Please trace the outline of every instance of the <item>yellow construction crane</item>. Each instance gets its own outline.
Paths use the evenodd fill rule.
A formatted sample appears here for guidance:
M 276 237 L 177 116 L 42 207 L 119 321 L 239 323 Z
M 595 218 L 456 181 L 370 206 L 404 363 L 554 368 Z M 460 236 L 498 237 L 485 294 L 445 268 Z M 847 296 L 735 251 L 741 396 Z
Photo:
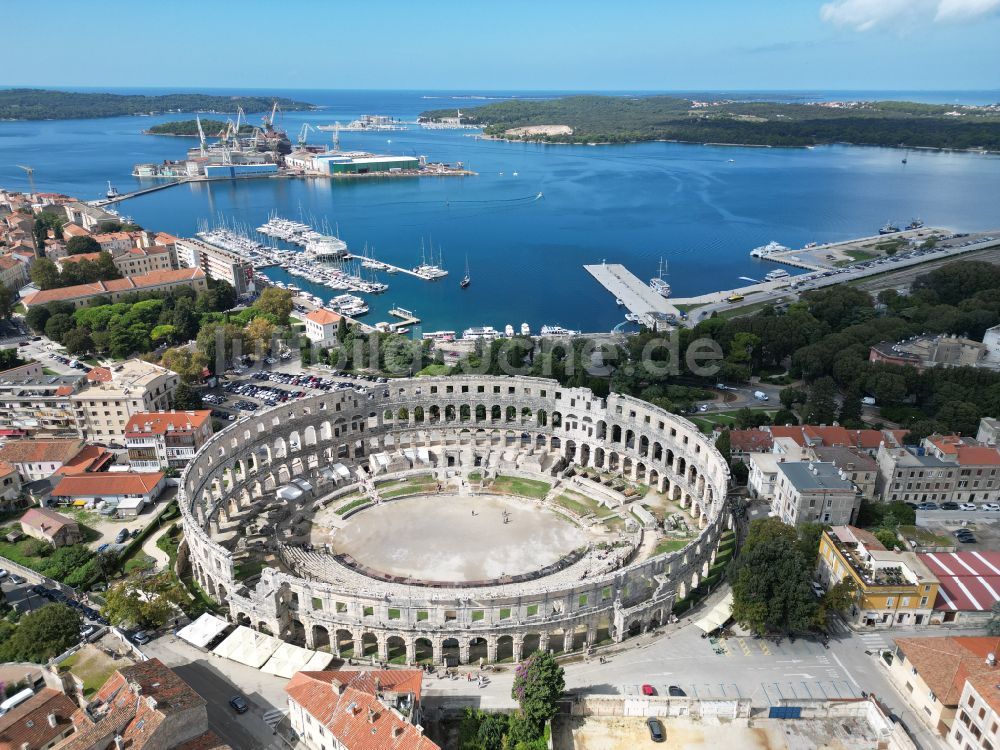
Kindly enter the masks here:
M 23 165 L 15 165 L 26 172 L 29 183 L 31 195 L 35 195 L 35 186 L 33 176 L 34 171 L 32 167 Z

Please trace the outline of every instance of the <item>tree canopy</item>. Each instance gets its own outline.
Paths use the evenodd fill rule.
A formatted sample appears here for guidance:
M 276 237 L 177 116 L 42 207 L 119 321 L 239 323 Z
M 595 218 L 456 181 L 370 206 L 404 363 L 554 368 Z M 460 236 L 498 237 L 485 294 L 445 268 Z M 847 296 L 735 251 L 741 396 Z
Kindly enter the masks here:
M 516 666 L 511 695 L 518 703 L 521 716 L 528 727 L 534 730 L 536 736 L 540 736 L 545 723 L 555 715 L 557 708 L 557 702 L 561 697 L 565 686 L 564 671 L 551 653 L 536 651 Z
M 806 559 L 795 528 L 783 523 L 777 517 L 753 521 L 740 555 L 730 573 L 734 601 L 732 618 L 759 635 L 779 633 L 784 634 L 807 630 L 817 621 L 818 605 L 810 586 L 812 567 L 811 561 Z
M 12 635 L 0 644 L 0 661 L 8 662 L 27 661 L 35 663 L 44 663 L 79 642 L 80 638 L 81 617 L 76 610 L 62 604 L 48 604 L 21 617 Z

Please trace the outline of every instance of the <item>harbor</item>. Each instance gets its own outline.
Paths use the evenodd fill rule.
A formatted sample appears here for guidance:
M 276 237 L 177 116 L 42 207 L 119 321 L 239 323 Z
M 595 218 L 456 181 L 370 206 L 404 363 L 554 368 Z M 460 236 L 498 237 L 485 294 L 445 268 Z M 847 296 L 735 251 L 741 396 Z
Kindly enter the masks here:
M 680 316 L 680 310 L 666 298 L 656 291 L 648 284 L 637 277 L 622 264 L 605 263 L 583 266 L 589 273 L 615 297 L 617 302 L 641 323 L 652 329 L 661 328 L 671 320 Z

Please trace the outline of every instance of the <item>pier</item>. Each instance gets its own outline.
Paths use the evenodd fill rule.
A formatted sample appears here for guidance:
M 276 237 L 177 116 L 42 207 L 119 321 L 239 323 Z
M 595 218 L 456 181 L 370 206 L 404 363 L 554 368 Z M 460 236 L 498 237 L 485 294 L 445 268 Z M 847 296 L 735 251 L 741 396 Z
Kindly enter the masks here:
M 431 278 L 406 268 L 394 265 L 384 261 L 377 261 L 385 267 L 383 271 L 388 272 L 403 273 L 422 280 L 431 281 L 435 281 L 440 279 Z M 355 260 L 364 261 L 367 256 L 361 256 L 348 253 L 344 256 L 344 260 Z
M 626 309 L 639 317 L 643 324 L 651 328 L 662 322 L 662 316 L 680 316 L 680 311 L 676 306 L 653 290 L 621 264 L 603 264 L 585 265 L 584 268 L 601 284 L 618 299 L 622 301 Z
M 90 205 L 97 207 L 101 207 L 109 205 L 132 198 L 162 190 L 181 184 L 195 181 L 190 178 L 181 178 L 179 179 L 159 184 L 127 193 L 119 194 L 114 197 L 91 201 Z
M 402 319 L 400 323 L 394 324 L 398 327 L 415 325 L 421 322 L 420 318 L 415 315 L 412 311 L 397 306 L 389 310 L 389 314 L 393 316 Z

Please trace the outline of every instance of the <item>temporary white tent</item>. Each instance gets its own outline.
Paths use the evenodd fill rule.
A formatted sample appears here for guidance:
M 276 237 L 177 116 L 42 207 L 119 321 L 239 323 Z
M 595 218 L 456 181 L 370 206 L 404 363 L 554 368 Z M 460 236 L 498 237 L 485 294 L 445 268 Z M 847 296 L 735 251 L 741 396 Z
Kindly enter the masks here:
M 240 626 L 214 649 L 214 654 L 260 669 L 284 643 L 275 637 L 257 632 L 245 626 Z
M 713 631 L 725 624 L 730 618 L 732 614 L 733 602 L 733 597 L 731 592 L 730 592 L 720 601 L 705 615 L 695 622 L 695 625 L 706 633 Z
M 331 654 L 314 651 L 283 642 L 263 666 L 262 671 L 281 677 L 290 678 L 298 671 L 314 671 L 324 669 L 332 659 Z
M 200 648 L 204 648 L 222 633 L 229 625 L 226 621 L 207 612 L 177 632 L 177 636 Z

